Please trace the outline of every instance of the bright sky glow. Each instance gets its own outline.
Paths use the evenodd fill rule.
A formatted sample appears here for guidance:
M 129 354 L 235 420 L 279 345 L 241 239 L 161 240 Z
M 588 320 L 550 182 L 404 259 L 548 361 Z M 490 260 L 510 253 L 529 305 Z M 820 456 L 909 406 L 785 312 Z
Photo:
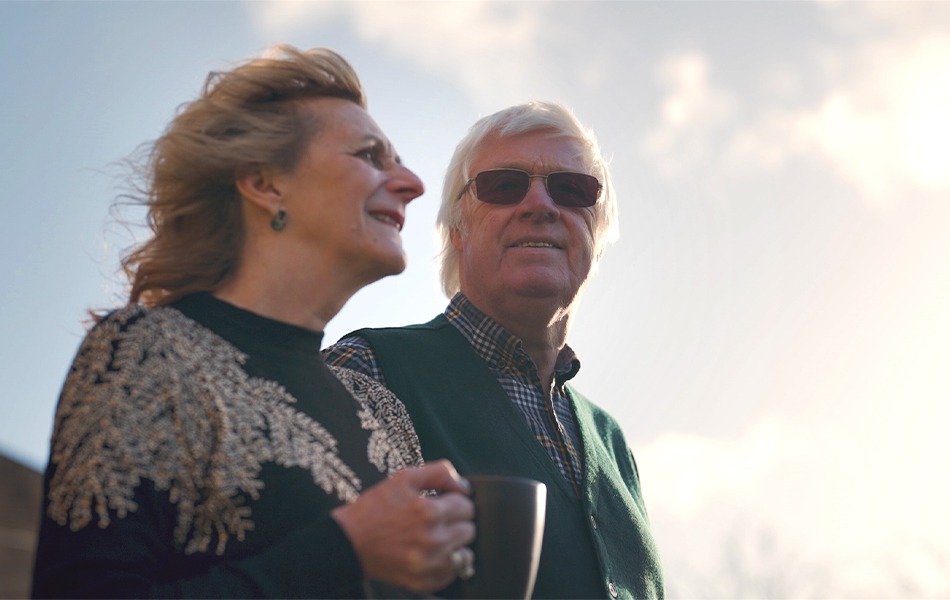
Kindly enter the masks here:
M 83 333 L 84 310 L 121 303 L 118 256 L 131 237 L 110 219 L 109 205 L 121 189 L 116 164 L 163 129 L 179 104 L 196 95 L 206 75 L 278 42 L 336 48 L 353 63 L 367 88 L 370 111 L 428 190 L 410 206 L 403 235 L 411 267 L 357 294 L 327 329 L 327 344 L 356 327 L 426 321 L 445 306 L 437 284 L 433 225 L 445 167 L 456 142 L 479 116 L 534 97 L 562 100 L 598 133 L 620 197 L 620 239 L 608 251 L 582 302 L 569 342 L 583 360 L 577 386 L 619 420 L 636 454 L 648 507 L 664 557 L 671 597 L 709 598 L 742 597 L 914 598 L 950 596 L 950 486 L 948 482 L 950 395 L 950 2 L 396 2 L 0 3 L 0 124 L 4 219 L 0 220 L 0 359 L 4 398 L 0 403 L 0 449 L 39 469 L 44 464 L 56 397 Z

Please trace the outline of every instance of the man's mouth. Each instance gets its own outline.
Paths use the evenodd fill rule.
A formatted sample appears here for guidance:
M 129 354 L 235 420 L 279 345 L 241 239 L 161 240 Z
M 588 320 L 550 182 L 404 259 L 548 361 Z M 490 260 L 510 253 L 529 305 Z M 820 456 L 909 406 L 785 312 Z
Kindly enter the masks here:
M 526 241 L 510 245 L 511 247 L 522 248 L 558 248 L 553 244 L 548 242 L 536 241 Z

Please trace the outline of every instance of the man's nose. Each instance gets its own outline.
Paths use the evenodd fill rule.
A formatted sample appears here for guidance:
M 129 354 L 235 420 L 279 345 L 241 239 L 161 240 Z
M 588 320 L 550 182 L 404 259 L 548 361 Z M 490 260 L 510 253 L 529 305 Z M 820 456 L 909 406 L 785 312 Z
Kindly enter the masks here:
M 559 208 L 549 194 L 545 184 L 545 180 L 539 177 L 532 177 L 526 194 L 523 200 L 516 206 L 523 217 L 540 216 L 549 216 L 556 217 L 559 213 Z

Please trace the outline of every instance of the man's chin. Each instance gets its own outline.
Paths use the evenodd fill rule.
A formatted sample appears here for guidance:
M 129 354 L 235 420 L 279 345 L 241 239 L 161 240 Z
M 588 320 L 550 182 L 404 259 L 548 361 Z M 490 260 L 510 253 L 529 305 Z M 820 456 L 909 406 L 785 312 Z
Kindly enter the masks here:
M 527 278 L 509 287 L 511 293 L 522 298 L 528 298 L 542 300 L 546 299 L 555 300 L 559 298 L 569 297 L 574 296 L 565 285 L 558 285 L 549 278 Z

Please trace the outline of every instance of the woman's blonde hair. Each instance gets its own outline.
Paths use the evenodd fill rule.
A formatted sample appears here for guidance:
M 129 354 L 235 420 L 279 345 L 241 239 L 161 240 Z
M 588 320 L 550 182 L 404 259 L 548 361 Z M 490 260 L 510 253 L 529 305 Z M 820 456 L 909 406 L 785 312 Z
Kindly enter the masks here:
M 130 301 L 152 306 L 167 304 L 191 293 L 218 289 L 236 269 L 245 235 L 240 197 L 234 180 L 242 170 L 258 166 L 272 166 L 286 170 L 293 169 L 312 137 L 324 125 L 300 104 L 303 100 L 325 97 L 345 98 L 366 109 L 366 99 L 356 73 L 345 59 L 329 49 L 320 48 L 302 51 L 288 45 L 276 45 L 259 58 L 250 60 L 230 70 L 210 73 L 197 100 L 183 105 L 162 136 L 151 145 L 143 169 L 143 184 L 135 199 L 146 206 L 150 238 L 123 257 L 121 266 L 131 285 Z
M 494 136 L 502 138 L 532 131 L 547 131 L 552 138 L 564 137 L 577 142 L 581 150 L 581 158 L 588 168 L 588 173 L 596 177 L 603 186 L 601 196 L 594 209 L 593 233 L 595 244 L 594 269 L 602 256 L 607 244 L 618 239 L 617 202 L 607 162 L 603 157 L 594 133 L 580 122 L 569 108 L 557 102 L 533 101 L 504 109 L 477 121 L 457 146 L 448 166 L 444 181 L 441 206 L 437 217 L 437 234 L 440 246 L 441 280 L 444 293 L 450 298 L 460 289 L 459 275 L 460 255 L 451 240 L 452 232 L 463 228 L 463 203 L 479 201 L 473 199 L 465 200 L 473 194 L 461 195 L 467 182 L 473 175 L 470 171 L 472 160 L 483 142 Z

